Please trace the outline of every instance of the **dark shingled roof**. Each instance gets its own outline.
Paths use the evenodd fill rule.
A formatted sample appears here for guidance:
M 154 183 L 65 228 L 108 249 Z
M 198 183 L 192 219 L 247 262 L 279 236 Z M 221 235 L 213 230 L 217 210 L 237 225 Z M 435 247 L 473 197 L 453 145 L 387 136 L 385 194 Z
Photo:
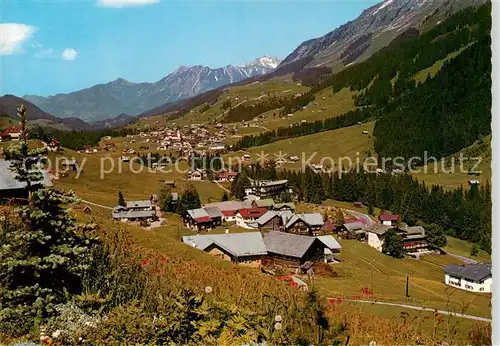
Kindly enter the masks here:
M 317 241 L 316 238 L 312 237 L 296 235 L 282 232 L 272 231 L 264 235 L 264 242 L 266 246 L 268 252 L 291 257 L 298 258 L 302 258 L 315 241 Z
M 444 268 L 445 273 L 450 275 L 475 281 L 480 281 L 486 278 L 491 275 L 491 264 L 478 264 L 456 265 L 452 264 L 448 265 Z

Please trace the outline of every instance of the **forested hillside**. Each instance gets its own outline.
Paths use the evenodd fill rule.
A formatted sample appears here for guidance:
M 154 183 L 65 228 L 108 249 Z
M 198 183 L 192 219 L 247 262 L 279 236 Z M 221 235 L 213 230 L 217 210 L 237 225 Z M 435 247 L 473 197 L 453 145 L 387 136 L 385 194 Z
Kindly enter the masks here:
M 389 46 L 362 63 L 356 64 L 335 75 L 318 77 L 309 93 L 312 100 L 318 90 L 328 87 L 335 93 L 346 87 L 360 94 L 354 98 L 358 109 L 335 118 L 278 129 L 255 136 L 246 136 L 235 145 L 236 149 L 262 145 L 279 140 L 353 125 L 359 121 L 377 120 L 374 133 L 376 140 L 375 148 L 379 156 L 423 156 L 424 151 L 439 158 L 449 155 L 471 144 L 479 137 L 490 133 L 491 76 L 490 50 L 491 4 L 486 4 L 476 8 L 470 8 L 455 14 L 431 30 L 419 36 L 413 28 L 405 32 Z M 434 77 L 430 76 L 421 84 L 416 81 L 415 74 L 458 52 L 457 56 L 446 61 Z

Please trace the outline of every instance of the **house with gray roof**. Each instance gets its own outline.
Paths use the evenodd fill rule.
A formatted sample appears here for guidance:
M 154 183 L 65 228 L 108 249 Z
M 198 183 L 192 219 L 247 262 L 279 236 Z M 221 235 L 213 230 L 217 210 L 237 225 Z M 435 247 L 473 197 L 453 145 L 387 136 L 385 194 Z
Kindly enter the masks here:
M 16 179 L 16 174 L 10 170 L 11 164 L 9 160 L 0 159 L 0 199 L 23 198 L 28 198 L 28 191 L 26 190 L 27 182 L 21 182 Z M 40 168 L 40 172 L 42 173 L 42 180 L 38 182 L 32 182 L 32 184 L 41 184 L 46 187 L 52 187 L 53 185 L 48 173 Z
M 220 209 L 216 206 L 212 206 L 210 207 L 206 207 L 204 208 L 207 213 L 211 218 L 213 223 L 213 227 L 216 227 L 222 225 L 223 215 Z
M 288 220 L 284 226 L 285 232 L 311 236 L 319 234 L 324 224 L 323 216 L 319 213 L 301 213 L 299 214 L 295 214 Z
M 449 265 L 444 268 L 445 276 L 445 282 L 446 284 L 459 289 L 475 292 L 484 293 L 492 293 L 492 279 L 491 264 L 483 264 L 479 263 L 477 264 L 473 264 L 457 265 L 453 264 Z
M 153 210 L 153 204 L 150 198 L 146 200 L 126 201 L 126 208 L 129 210 L 138 211 L 142 211 Z
M 115 212 L 116 206 L 112 213 L 112 218 L 115 220 L 119 220 L 123 222 L 150 222 L 156 220 L 156 214 L 154 210 L 141 210 L 137 211 L 131 210 L 116 210 Z
M 283 192 L 287 192 L 291 193 L 293 192 L 288 186 L 288 180 L 284 179 L 284 180 L 269 181 L 251 180 L 250 178 L 251 186 L 245 189 L 246 195 L 255 195 L 262 198 L 267 198 L 280 195 Z
M 290 202 L 286 203 L 275 203 L 273 207 L 271 208 L 274 210 L 283 211 L 288 210 L 294 212 L 296 209 L 296 207 L 294 203 L 293 202 Z
M 119 220 L 123 222 L 146 222 L 148 223 L 156 220 L 157 218 L 155 208 L 150 198 L 149 200 L 126 201 L 126 205 L 124 206 L 119 205 L 113 208 L 112 213 L 112 218 L 115 220 Z
M 325 260 L 325 262 L 336 262 L 339 260 L 334 256 L 338 254 L 339 254 L 342 247 L 338 241 L 331 235 L 324 235 L 316 237 L 326 246 L 324 250 Z
M 315 237 L 304 236 L 282 232 L 271 231 L 263 235 L 264 242 L 268 253 L 267 260 L 275 264 L 294 267 L 298 267 L 302 264 L 308 261 L 320 261 L 324 259 L 324 249 L 327 247 L 322 241 Z
M 182 237 L 182 242 L 193 247 L 209 253 L 218 258 L 251 267 L 259 267 L 263 258 L 267 255 L 267 250 L 262 236 L 260 232 L 248 232 L 244 233 L 234 233 L 207 235 L 186 236 Z
M 374 224 L 364 229 L 364 230 L 368 245 L 374 248 L 378 251 L 382 252 L 382 248 L 387 231 L 394 228 L 402 240 L 404 250 L 408 254 L 415 257 L 425 253 L 435 251 L 427 242 L 425 230 L 422 226 L 401 227 L 397 227 L 387 224 Z
M 269 209 L 273 209 L 272 208 L 275 204 L 274 200 L 271 198 L 267 198 L 265 199 L 258 199 L 254 201 L 253 202 L 253 206 L 256 207 L 264 207 Z
M 213 228 L 213 222 L 212 218 L 205 208 L 199 208 L 193 209 L 188 210 L 183 216 L 183 222 L 186 227 L 195 229 L 200 230 L 205 229 L 209 229 Z

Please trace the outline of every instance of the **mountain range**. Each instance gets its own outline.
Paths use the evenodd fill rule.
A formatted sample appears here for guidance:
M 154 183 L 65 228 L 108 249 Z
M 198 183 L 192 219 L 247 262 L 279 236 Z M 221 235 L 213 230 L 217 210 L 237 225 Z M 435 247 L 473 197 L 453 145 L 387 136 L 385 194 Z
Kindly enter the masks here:
M 24 95 L 24 99 L 36 105 L 46 112 L 62 118 L 76 117 L 89 122 L 103 121 L 119 116 L 123 118 L 127 115 L 133 116 L 167 103 L 191 97 L 209 90 L 240 81 L 247 78 L 258 76 L 271 72 L 277 67 L 280 61 L 277 57 L 264 56 L 241 66 L 228 66 L 214 69 L 200 65 L 189 67 L 182 66 L 172 73 L 154 83 L 134 83 L 121 78 L 105 84 L 96 85 L 92 87 L 67 94 L 59 94 L 47 97 L 32 95 Z
M 300 79 L 299 73 L 309 73 L 316 70 L 325 72 L 338 71 L 354 63 L 363 61 L 393 41 L 411 28 L 416 32 L 425 32 L 454 13 L 466 7 L 487 2 L 487 0 L 386 0 L 365 10 L 358 17 L 321 37 L 305 41 L 282 61 L 274 57 L 264 56 L 241 66 L 228 66 L 214 69 L 204 66 L 180 67 L 175 71 L 155 83 L 133 83 L 121 78 L 114 81 L 70 93 L 44 97 L 29 94 L 23 97 L 44 111 L 60 118 L 77 118 L 93 123 L 94 127 L 110 127 L 121 126 L 133 120 L 136 116 L 145 117 L 171 111 L 188 109 L 190 105 L 203 102 L 217 96 L 219 91 L 231 84 L 241 84 L 258 79 L 262 80 L 291 73 Z
M 301 44 L 279 64 L 278 70 L 290 64 L 302 60 L 306 62 L 303 68 L 311 68 L 328 67 L 338 71 L 349 64 L 365 60 L 377 51 L 388 45 L 398 36 L 410 28 L 415 28 L 424 31 L 430 28 L 453 13 L 472 5 L 485 3 L 487 0 L 433 0 L 429 1 L 417 0 L 388 0 L 365 9 L 360 16 L 321 37 L 306 41 Z
M 13 95 L 8 94 L 0 97 L 0 116 L 6 116 L 18 120 L 17 115 L 17 109 L 21 103 L 27 107 L 27 111 L 29 115 L 29 125 L 55 128 L 59 130 L 90 130 L 104 126 L 100 124 L 92 125 L 76 117 L 60 118 L 54 116 L 44 111 L 32 103 L 28 101 Z

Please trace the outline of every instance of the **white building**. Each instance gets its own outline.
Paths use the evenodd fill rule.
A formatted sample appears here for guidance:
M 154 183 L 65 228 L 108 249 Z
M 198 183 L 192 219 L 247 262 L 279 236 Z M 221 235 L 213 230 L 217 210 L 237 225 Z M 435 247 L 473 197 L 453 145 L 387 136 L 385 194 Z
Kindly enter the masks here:
M 485 293 L 492 293 L 492 281 L 491 264 L 476 264 L 456 265 L 452 264 L 444 267 L 445 275 L 445 282 L 446 284 L 457 288 L 474 292 Z

